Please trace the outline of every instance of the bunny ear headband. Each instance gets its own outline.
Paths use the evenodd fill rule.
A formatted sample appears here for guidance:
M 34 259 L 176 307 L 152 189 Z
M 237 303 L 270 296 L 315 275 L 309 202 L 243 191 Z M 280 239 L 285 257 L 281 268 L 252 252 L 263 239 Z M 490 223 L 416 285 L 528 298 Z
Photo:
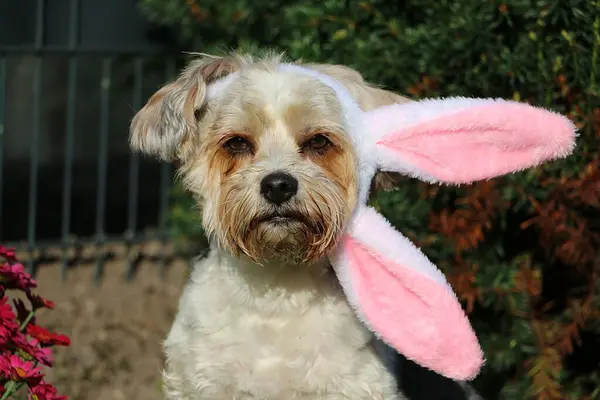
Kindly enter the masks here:
M 467 380 L 476 377 L 483 363 L 483 354 L 475 334 L 455 294 L 443 275 L 414 244 L 393 228 L 384 217 L 366 204 L 371 181 L 377 170 L 399 172 L 425 181 L 459 184 L 482 180 L 528 168 L 547 160 L 564 157 L 571 153 L 575 145 L 576 128 L 567 118 L 547 110 L 510 101 L 489 99 L 448 98 L 389 105 L 367 112 L 363 111 L 345 88 L 329 76 L 297 65 L 281 64 L 279 70 L 313 76 L 335 91 L 345 112 L 346 126 L 358 156 L 359 184 L 358 205 L 337 247 L 330 256 L 331 262 L 350 304 L 364 324 L 382 340 L 413 361 L 442 375 L 457 380 Z M 209 98 L 218 94 L 235 77 L 231 75 L 209 86 L 207 94 Z

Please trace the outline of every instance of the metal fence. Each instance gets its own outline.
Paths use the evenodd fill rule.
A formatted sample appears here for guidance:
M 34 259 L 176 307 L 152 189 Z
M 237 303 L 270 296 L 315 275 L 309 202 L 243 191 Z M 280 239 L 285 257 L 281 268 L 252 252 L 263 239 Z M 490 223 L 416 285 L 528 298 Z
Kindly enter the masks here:
M 5 237 L 15 223 L 26 224 L 26 231 L 22 237 L 11 237 L 10 243 L 2 243 L 26 251 L 28 267 L 33 274 L 44 261 L 44 251 L 49 248 L 60 249 L 59 260 L 64 278 L 71 265 L 77 262 L 71 251 L 84 245 L 95 247 L 95 276 L 98 283 L 102 278 L 106 256 L 104 249 L 107 244 L 117 242 L 125 243 L 127 248 L 126 276 L 131 279 L 142 256 L 136 246 L 147 240 L 156 240 L 164 244 L 168 241 L 167 222 L 170 186 L 172 179 L 171 166 L 165 163 L 153 169 L 154 176 L 146 174 L 145 180 L 140 180 L 140 166 L 142 161 L 137 154 L 130 153 L 127 168 L 127 193 L 120 194 L 126 203 L 126 216 L 121 223 L 125 229 L 119 233 L 107 231 L 106 221 L 111 218 L 111 209 L 107 205 L 107 194 L 117 173 L 108 174 L 113 154 L 109 149 L 111 134 L 110 117 L 115 108 L 124 105 L 111 103 L 111 97 L 117 89 L 122 93 L 124 89 L 115 87 L 114 70 L 128 62 L 132 71 L 132 87 L 130 91 L 130 117 L 143 105 L 147 97 L 144 91 L 148 84 L 145 80 L 148 70 L 159 71 L 163 82 L 175 76 L 177 59 L 144 46 L 132 47 L 116 46 L 112 47 L 86 46 L 81 44 L 82 22 L 82 7 L 93 6 L 92 1 L 74 0 L 58 2 L 68 6 L 68 23 L 64 28 L 68 30 L 67 43 L 52 45 L 46 40 L 49 1 L 35 0 L 35 35 L 33 43 L 25 45 L 0 44 L 0 234 Z M 61 147 L 62 177 L 51 185 L 61 185 L 59 204 L 48 204 L 40 193 L 40 142 L 42 138 L 42 108 L 50 96 L 43 92 L 44 73 L 50 62 L 59 58 L 66 62 L 66 98 L 64 110 L 64 143 Z M 77 105 L 88 100 L 78 92 L 81 74 L 86 71 L 81 61 L 91 57 L 100 61 L 98 122 L 95 162 L 95 191 L 93 208 L 87 203 L 73 204 L 76 147 L 74 143 L 89 133 L 76 128 Z M 17 183 L 17 188 L 8 186 L 7 181 L 21 167 L 6 168 L 12 149 L 6 144 L 8 107 L 12 98 L 19 95 L 8 90 L 12 79 L 10 63 L 25 56 L 32 67 L 31 81 L 27 83 L 31 92 L 28 167 L 27 188 Z M 58 206 L 60 215 L 60 230 L 54 229 L 53 237 L 39 238 L 39 211 L 52 206 Z M 150 226 L 141 226 L 139 210 L 140 202 L 140 186 L 148 182 L 158 186 L 158 198 L 152 201 L 157 205 L 146 209 L 145 221 L 153 221 Z M 93 212 L 93 234 L 82 237 L 73 227 L 74 211 L 82 206 L 86 214 Z M 11 209 L 19 204 L 13 195 L 10 205 L 5 202 L 14 191 L 26 191 L 27 212 L 26 220 L 16 221 Z M 156 260 L 163 271 L 168 261 L 166 253 L 162 250 Z M 126 142 L 126 131 L 118 139 Z M 146 228 L 154 228 L 154 232 L 148 232 Z

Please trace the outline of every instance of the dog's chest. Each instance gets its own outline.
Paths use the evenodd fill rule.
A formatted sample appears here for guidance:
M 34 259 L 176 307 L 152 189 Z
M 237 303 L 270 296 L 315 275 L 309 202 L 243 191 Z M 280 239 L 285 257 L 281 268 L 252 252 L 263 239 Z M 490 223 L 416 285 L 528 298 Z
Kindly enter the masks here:
M 264 304 L 247 293 L 226 292 L 233 289 L 227 285 L 215 286 L 210 284 L 211 280 L 204 277 L 188 288 L 182 302 L 180 312 L 167 342 L 167 356 L 175 363 L 180 355 L 193 362 L 184 369 L 204 386 L 214 386 L 212 390 L 229 390 L 232 398 L 281 399 L 305 398 L 342 399 L 346 398 L 361 399 L 394 399 L 395 380 L 375 351 L 372 336 L 356 318 L 340 292 L 318 288 L 304 292 L 300 290 L 293 293 L 276 293 Z
M 370 345 L 371 337 L 369 333 L 354 323 L 347 308 L 332 301 L 330 304 L 321 304 L 301 314 L 292 312 L 284 313 L 274 316 L 264 316 L 248 310 L 232 310 L 224 311 L 227 315 L 219 316 L 226 325 L 213 329 L 205 326 L 199 337 L 193 340 L 195 346 L 202 347 L 205 354 L 212 354 L 208 363 L 211 369 L 218 368 L 230 375 L 232 381 L 248 388 L 267 381 L 287 382 L 290 386 L 301 387 L 312 381 L 318 385 L 319 380 L 335 380 L 335 376 L 357 358 L 363 358 L 362 362 L 373 363 L 374 352 Z

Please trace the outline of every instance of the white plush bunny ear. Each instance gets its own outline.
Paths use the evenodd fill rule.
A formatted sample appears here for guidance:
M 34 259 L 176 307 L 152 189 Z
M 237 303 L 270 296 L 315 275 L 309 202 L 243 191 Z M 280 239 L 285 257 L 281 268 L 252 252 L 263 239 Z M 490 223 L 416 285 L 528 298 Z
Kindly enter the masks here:
M 573 150 L 576 127 L 565 117 L 547 110 L 511 101 L 488 99 L 451 98 L 443 100 L 427 100 L 406 104 L 400 104 L 383 107 L 366 113 L 367 125 L 377 141 L 378 162 L 380 169 L 400 172 L 429 182 L 466 183 L 486 179 L 531 167 L 544 161 L 565 156 Z
M 332 264 L 351 304 L 364 323 L 385 342 L 415 362 L 447 377 L 458 380 L 467 380 L 476 376 L 483 364 L 483 355 L 475 334 L 458 300 L 441 272 L 407 239 L 391 227 L 384 217 L 371 208 L 360 206 L 355 212 L 337 250 L 332 256 Z M 574 147 L 575 127 L 568 119 L 548 111 L 523 104 L 501 100 L 452 99 L 422 101 L 409 104 L 387 106 L 365 113 L 366 124 L 376 143 L 377 168 L 404 173 L 431 182 L 464 183 L 493 177 L 529 167 L 546 160 L 568 155 Z
M 474 332 L 459 302 L 444 276 L 409 240 L 393 229 L 386 219 L 370 207 L 362 206 L 357 211 L 336 252 L 332 257 L 332 264 L 349 301 L 364 324 L 382 340 L 410 359 L 447 377 L 458 380 L 467 380 L 476 376 L 483 363 L 483 355 Z

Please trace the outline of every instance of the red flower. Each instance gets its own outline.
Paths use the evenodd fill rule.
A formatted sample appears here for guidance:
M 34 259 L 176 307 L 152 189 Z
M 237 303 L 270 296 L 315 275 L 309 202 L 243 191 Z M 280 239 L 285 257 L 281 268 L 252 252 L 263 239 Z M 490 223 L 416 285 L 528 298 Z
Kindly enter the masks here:
M 29 400 L 66 400 L 67 396 L 59 396 L 56 389 L 51 385 L 44 382 L 39 366 L 52 366 L 52 351 L 50 346 L 57 345 L 70 345 L 70 339 L 65 335 L 52 332 L 35 324 L 34 312 L 42 308 L 54 309 L 55 304 L 30 291 L 38 285 L 22 264 L 17 262 L 14 249 L 8 249 L 0 244 L 0 398 L 14 393 L 6 393 L 25 383 L 29 388 Z M 14 311 L 5 295 L 5 289 L 15 289 L 24 291 L 31 304 L 30 310 L 21 299 L 13 299 Z M 18 328 L 24 324 L 24 331 Z M 6 387 L 8 381 L 12 386 Z
M 67 396 L 58 396 L 56 388 L 52 385 L 42 382 L 29 390 L 29 400 L 67 400 Z
M 7 262 L 0 266 L 0 282 L 6 289 L 18 289 L 26 291 L 31 288 L 35 288 L 37 285 L 36 281 L 27 273 L 26 273 L 23 265 L 18 263 L 16 264 L 11 264 Z
M 3 329 L 9 330 L 13 330 L 18 328 L 17 319 L 16 321 L 16 316 L 13 311 L 11 306 L 7 303 L 9 298 L 3 296 L 0 300 L 0 331 Z
M 0 256 L 4 257 L 7 261 L 12 262 L 16 262 L 15 249 L 13 248 L 9 249 L 1 245 L 0 246 Z
M 33 359 L 39 363 L 51 367 L 52 365 L 52 352 L 50 348 L 46 347 L 41 347 L 39 341 L 35 339 L 28 340 L 26 336 L 20 332 L 18 330 L 12 338 L 13 343 L 17 349 L 17 352 L 25 358 L 29 360 Z
M 35 367 L 34 361 L 24 361 L 21 357 L 14 355 L 4 355 L 0 360 L 0 372 L 6 377 L 12 380 L 19 381 L 25 381 L 28 385 L 33 386 L 37 385 L 41 381 L 42 377 L 39 368 Z
M 10 362 L 8 361 L 9 353 L 5 353 L 0 355 L 0 374 L 4 379 L 8 379 L 10 375 Z
M 16 332 L 15 330 L 13 337 L 12 336 L 12 341 L 16 347 L 25 350 L 30 346 L 27 336 L 23 333 L 21 331 L 17 330 Z
M 26 327 L 28 335 L 40 342 L 42 346 L 49 346 L 53 345 L 70 346 L 70 339 L 65 335 L 55 333 L 48 330 L 38 325 L 31 324 Z
M 54 302 L 45 299 L 38 295 L 31 293 L 31 291 L 27 291 L 27 296 L 31 303 L 34 311 L 38 309 L 43 308 L 53 309 L 55 305 Z
M 4 348 L 10 340 L 12 333 L 11 331 L 0 325 L 0 348 Z

